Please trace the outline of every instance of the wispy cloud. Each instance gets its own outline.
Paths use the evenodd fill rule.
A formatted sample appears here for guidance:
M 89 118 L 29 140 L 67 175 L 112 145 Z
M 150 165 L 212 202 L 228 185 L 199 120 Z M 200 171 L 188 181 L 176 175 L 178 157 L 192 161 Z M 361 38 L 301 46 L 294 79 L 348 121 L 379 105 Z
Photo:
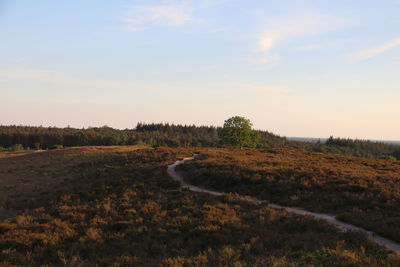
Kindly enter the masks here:
M 6 69 L 0 70 L 0 77 L 8 79 L 23 79 L 40 81 L 44 81 L 48 80 L 51 76 L 50 72 L 49 70 L 41 69 L 18 68 L 17 68 L 14 68 L 10 69 Z
M 301 51 L 314 51 L 319 49 L 322 47 L 319 45 L 307 45 L 305 46 L 301 46 L 296 48 L 296 50 Z
M 290 17 L 292 18 L 276 18 L 268 22 L 264 30 L 258 35 L 257 50 L 262 52 L 271 50 L 281 43 L 290 39 L 314 35 L 329 31 L 339 27 L 342 23 L 338 19 L 331 16 L 314 13 L 309 13 Z
M 270 83 L 267 81 L 257 81 L 239 78 L 237 75 L 228 75 L 224 77 L 225 79 L 221 84 L 223 88 L 229 88 L 229 90 L 238 91 L 242 92 L 246 95 L 261 96 L 280 96 L 295 91 L 295 88 L 288 87 L 275 84 L 277 83 Z
M 225 0 L 202 0 L 202 2 L 200 2 L 202 7 L 206 8 L 216 6 L 221 4 L 227 1 Z
M 98 88 L 115 89 L 143 89 L 145 88 L 150 89 L 164 86 L 157 84 L 151 84 L 127 81 L 123 81 L 107 80 L 104 79 L 100 80 L 96 80 L 84 79 L 66 73 L 43 69 L 27 68 L 13 68 L 11 69 L 6 69 L 0 70 L 0 77 L 4 79 L 13 80 L 26 80 L 30 81 L 47 83 L 59 85 L 67 85 L 71 86 L 87 88 L 92 87 Z
M 183 25 L 187 23 L 192 20 L 192 15 L 193 9 L 190 5 L 185 3 L 180 4 L 158 5 L 152 5 L 130 6 L 129 10 L 126 14 L 121 20 L 127 24 L 127 29 L 131 31 L 138 31 L 146 29 L 147 27 L 156 25 L 157 26 L 178 26 Z
M 181 68 L 173 70 L 174 72 L 181 73 L 201 73 L 213 71 L 217 70 L 219 68 L 215 65 L 211 65 L 202 67 L 186 68 Z
M 275 96 L 280 95 L 293 91 L 293 89 L 284 87 L 270 86 L 253 86 L 248 88 L 249 91 L 265 94 L 269 96 Z
M 264 55 L 262 56 L 245 58 L 242 60 L 251 64 L 258 65 L 263 65 L 270 68 L 275 67 L 278 65 L 279 65 L 280 57 L 277 55 Z
M 355 53 L 350 56 L 353 61 L 360 61 L 368 59 L 379 55 L 387 51 L 395 48 L 399 46 L 400 46 L 400 38 L 396 38 L 398 39 L 391 40 L 379 46 L 373 48 L 367 49 L 363 51 Z

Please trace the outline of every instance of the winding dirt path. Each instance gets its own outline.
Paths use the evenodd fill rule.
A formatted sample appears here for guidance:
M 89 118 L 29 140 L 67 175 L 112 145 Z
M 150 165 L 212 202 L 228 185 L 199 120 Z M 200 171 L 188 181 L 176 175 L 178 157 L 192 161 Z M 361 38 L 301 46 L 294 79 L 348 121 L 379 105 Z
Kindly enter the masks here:
M 311 216 L 317 219 L 323 220 L 337 227 L 342 230 L 347 231 L 347 230 L 356 231 L 360 232 L 366 235 L 369 239 L 395 253 L 400 253 L 400 244 L 389 239 L 380 236 L 375 233 L 353 225 L 337 220 L 334 216 L 326 214 L 316 213 L 304 210 L 299 208 L 289 207 L 273 204 L 268 204 L 268 207 L 275 209 L 284 210 L 288 212 L 293 213 L 300 215 L 307 216 Z M 182 176 L 178 173 L 177 173 L 175 168 L 179 165 L 187 161 L 192 160 L 196 157 L 194 156 L 192 157 L 186 158 L 179 160 L 172 164 L 168 166 L 167 172 L 173 179 L 178 181 L 182 183 L 182 188 L 185 188 L 195 192 L 207 193 L 216 196 L 221 196 L 225 194 L 225 193 L 200 188 L 200 187 L 189 184 L 184 181 Z M 254 203 L 259 204 L 265 202 L 260 200 L 249 198 L 248 201 Z

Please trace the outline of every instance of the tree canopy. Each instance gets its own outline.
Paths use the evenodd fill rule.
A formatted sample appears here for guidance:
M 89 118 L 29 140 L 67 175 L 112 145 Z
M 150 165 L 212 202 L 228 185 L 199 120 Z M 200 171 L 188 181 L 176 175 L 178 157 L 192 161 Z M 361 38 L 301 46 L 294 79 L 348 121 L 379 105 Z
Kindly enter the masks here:
M 239 116 L 235 116 L 226 120 L 222 129 L 220 133 L 220 137 L 223 143 L 236 147 L 242 148 L 246 146 L 249 147 L 256 147 L 259 137 L 258 133 L 252 130 L 252 124 L 249 119 Z

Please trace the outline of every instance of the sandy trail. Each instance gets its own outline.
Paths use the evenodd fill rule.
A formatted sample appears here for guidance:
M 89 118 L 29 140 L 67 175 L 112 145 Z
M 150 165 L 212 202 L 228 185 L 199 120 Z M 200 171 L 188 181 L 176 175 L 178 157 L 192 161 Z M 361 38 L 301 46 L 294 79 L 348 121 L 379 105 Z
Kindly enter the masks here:
M 288 207 L 283 206 L 274 204 L 268 204 L 268 207 L 275 209 L 285 210 L 285 211 L 296 214 L 306 216 L 311 216 L 317 219 L 323 220 L 337 227 L 342 230 L 347 231 L 347 230 L 360 232 L 366 235 L 369 239 L 395 253 L 400 253 L 400 244 L 389 239 L 380 236 L 372 232 L 356 226 L 337 220 L 334 216 L 326 214 L 311 212 L 300 208 Z M 185 188 L 195 192 L 207 193 L 216 196 L 221 196 L 225 193 L 200 188 L 200 187 L 189 184 L 185 182 L 180 174 L 176 172 L 176 167 L 181 164 L 187 161 L 194 159 L 195 156 L 176 161 L 176 162 L 168 166 L 167 173 L 174 179 L 182 183 L 182 188 Z M 264 201 L 249 198 L 251 199 L 246 200 L 255 203 L 263 203 Z

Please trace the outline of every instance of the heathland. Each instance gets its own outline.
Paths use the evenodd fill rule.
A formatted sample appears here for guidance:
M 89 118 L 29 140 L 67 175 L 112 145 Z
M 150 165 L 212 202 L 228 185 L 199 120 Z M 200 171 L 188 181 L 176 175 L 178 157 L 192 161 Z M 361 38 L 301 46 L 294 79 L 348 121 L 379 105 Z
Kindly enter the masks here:
M 249 149 L 245 150 L 207 149 L 194 161 L 181 166 L 181 169 L 188 172 L 187 181 L 192 184 L 219 191 L 237 193 L 254 197 L 282 205 L 305 208 L 311 211 L 321 212 L 335 215 L 340 219 L 373 231 L 400 242 L 400 161 L 396 161 L 369 159 L 340 155 L 318 153 L 298 150 L 282 149 L 275 149 L 259 150 Z
M 361 233 L 341 231 L 324 222 L 305 216 L 299 216 L 268 208 L 266 204 L 254 204 L 244 201 L 239 194 L 256 196 L 271 201 L 339 214 L 345 220 L 360 224 L 378 231 L 377 225 L 381 223 L 381 229 L 390 229 L 382 234 L 397 239 L 398 201 L 398 171 L 400 167 L 396 162 L 366 159 L 286 149 L 272 149 L 154 148 L 143 146 L 120 146 L 116 147 L 85 147 L 67 148 L 0 158 L 0 213 L 0 266 L 400 266 L 400 258 L 369 241 Z M 226 192 L 238 192 L 217 197 L 185 190 L 166 173 L 166 168 L 178 158 L 190 156 L 195 152 L 200 152 L 200 158 L 181 167 L 186 179 L 211 188 L 222 188 Z M 386 221 L 378 221 L 383 213 Z M 343 208 L 335 206 L 337 200 Z

